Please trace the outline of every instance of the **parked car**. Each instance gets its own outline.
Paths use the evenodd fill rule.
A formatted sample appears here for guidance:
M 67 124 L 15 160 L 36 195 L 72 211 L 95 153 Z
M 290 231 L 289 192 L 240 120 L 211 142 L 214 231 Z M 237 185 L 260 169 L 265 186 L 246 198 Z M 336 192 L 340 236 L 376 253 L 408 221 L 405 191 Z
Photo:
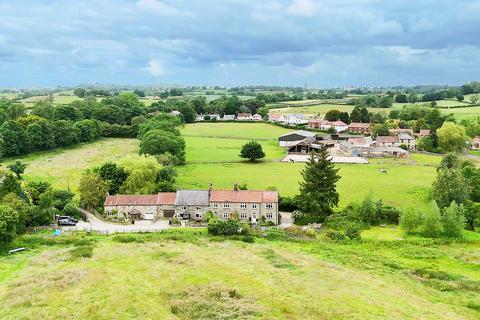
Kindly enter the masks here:
M 59 219 L 58 221 L 58 225 L 61 226 L 75 226 L 76 224 L 77 223 L 69 219 Z
M 78 223 L 78 219 L 74 218 L 70 216 L 60 216 L 59 215 L 58 220 L 68 220 L 72 221 L 76 223 Z

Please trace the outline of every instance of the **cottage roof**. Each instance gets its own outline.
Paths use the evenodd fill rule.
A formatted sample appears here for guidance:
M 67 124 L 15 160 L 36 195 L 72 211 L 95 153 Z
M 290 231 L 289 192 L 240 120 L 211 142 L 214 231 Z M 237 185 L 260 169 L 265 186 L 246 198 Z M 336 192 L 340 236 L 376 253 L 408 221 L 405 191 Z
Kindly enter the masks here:
M 176 196 L 175 205 L 198 205 L 207 206 L 209 203 L 209 192 L 205 190 L 180 190 L 176 192 Z
M 379 143 L 398 143 L 399 141 L 399 136 L 379 136 L 376 138 L 376 142 Z
M 399 139 L 402 140 L 415 140 L 415 138 L 406 133 L 400 133 L 399 135 Z
M 239 113 L 238 112 L 237 117 L 250 117 L 253 115 L 250 113 Z
M 236 191 L 232 190 L 211 190 L 210 202 L 220 202 L 243 203 L 257 203 L 274 202 L 278 202 L 278 192 L 274 191 L 265 191 L 243 190 Z
M 131 205 L 153 205 L 157 204 L 157 195 L 118 195 L 116 196 L 107 196 L 107 197 L 104 204 L 107 206 L 122 205 L 120 206 Z
M 349 128 L 362 128 L 366 129 L 370 128 L 371 124 L 369 123 L 365 123 L 353 122 L 349 124 Z
M 330 123 L 332 124 L 330 125 L 337 126 L 347 126 L 347 124 L 346 124 L 342 121 L 338 120 Z
M 162 205 L 174 205 L 176 200 L 176 192 L 162 192 L 164 193 L 159 193 L 157 197 L 157 204 Z
M 420 130 L 420 131 L 418 135 L 421 137 L 429 136 L 430 134 L 430 130 L 428 129 L 424 129 Z

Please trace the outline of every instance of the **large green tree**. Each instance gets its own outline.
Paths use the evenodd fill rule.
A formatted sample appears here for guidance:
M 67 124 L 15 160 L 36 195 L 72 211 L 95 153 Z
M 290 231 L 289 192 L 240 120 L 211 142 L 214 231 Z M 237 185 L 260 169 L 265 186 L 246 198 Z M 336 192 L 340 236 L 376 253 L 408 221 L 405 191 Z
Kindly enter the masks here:
M 118 193 L 120 188 L 128 177 L 128 174 L 125 169 L 111 162 L 105 163 L 96 170 L 100 176 L 103 181 L 107 182 L 109 189 L 109 194 L 113 195 Z
M 249 161 L 254 161 L 265 157 L 265 153 L 263 151 L 261 144 L 255 141 L 251 141 L 242 146 L 241 152 L 240 153 L 240 157 L 243 158 L 251 160 Z
M 128 172 L 128 177 L 120 188 L 120 193 L 131 194 L 150 194 L 155 192 L 157 187 L 157 178 L 162 167 L 154 157 L 149 155 L 142 155 L 138 156 L 132 155 L 119 160 L 118 165 L 124 168 Z
M 449 169 L 439 169 L 437 178 L 436 179 L 432 186 L 433 197 L 437 204 L 440 209 L 443 209 L 449 206 L 451 202 L 455 201 L 458 204 L 460 204 L 467 200 L 469 197 L 471 190 L 466 180 L 458 169 L 454 168 Z
M 3 140 L 5 148 L 4 153 L 5 156 L 16 156 L 24 154 L 28 152 L 30 147 L 30 143 L 29 138 L 23 126 L 12 120 L 10 120 L 3 123 L 0 127 L 0 135 Z
M 338 173 L 339 169 L 331 162 L 327 148 L 323 147 L 316 153 L 312 153 L 308 162 L 301 173 L 303 179 L 300 183 L 300 194 L 298 198 L 300 207 L 304 213 L 306 213 L 324 218 L 332 213 L 332 207 L 337 206 L 339 199 L 339 195 L 336 189 L 336 185 L 340 177 Z
M 441 128 L 437 129 L 438 144 L 444 151 L 451 152 L 458 152 L 462 151 L 465 146 L 465 144 L 467 137 L 465 132 L 465 128 L 461 126 L 451 122 L 444 122 Z
M 8 243 L 14 239 L 17 234 L 17 232 L 19 225 L 19 215 L 15 210 L 8 206 L 2 204 L 0 207 L 0 243 Z
M 83 173 L 80 179 L 78 190 L 80 194 L 80 203 L 85 209 L 91 210 L 102 205 L 106 197 L 108 189 L 107 183 L 102 180 L 98 174 L 88 170 Z
M 139 154 L 160 155 L 168 152 L 176 157 L 179 163 L 183 163 L 185 160 L 185 141 L 182 137 L 171 132 L 160 130 L 151 130 L 143 137 L 140 143 L 140 147 Z

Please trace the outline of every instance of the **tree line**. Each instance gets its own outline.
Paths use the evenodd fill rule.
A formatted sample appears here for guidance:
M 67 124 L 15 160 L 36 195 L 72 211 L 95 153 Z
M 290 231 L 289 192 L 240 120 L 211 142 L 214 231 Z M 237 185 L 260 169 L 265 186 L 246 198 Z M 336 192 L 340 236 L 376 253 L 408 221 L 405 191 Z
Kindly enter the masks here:
M 60 215 L 67 215 L 79 217 L 79 213 L 73 200 L 75 194 L 68 190 L 54 189 L 48 182 L 42 181 L 35 182 L 31 181 L 27 182 L 23 181 L 22 176 L 26 166 L 20 162 L 15 162 L 10 165 L 8 170 L 4 170 L 0 174 L 0 247 L 7 244 L 17 236 L 34 227 L 47 225 L 51 224 L 55 216 Z

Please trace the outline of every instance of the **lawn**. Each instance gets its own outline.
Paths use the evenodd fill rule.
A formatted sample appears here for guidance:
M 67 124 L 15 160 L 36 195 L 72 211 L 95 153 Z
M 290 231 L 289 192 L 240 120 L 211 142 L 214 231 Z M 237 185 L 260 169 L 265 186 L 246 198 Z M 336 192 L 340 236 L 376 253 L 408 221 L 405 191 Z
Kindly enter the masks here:
M 267 240 L 258 238 L 252 243 L 228 240 L 215 240 L 207 236 L 200 230 L 177 230 L 159 234 L 107 236 L 87 235 L 63 235 L 56 239 L 51 236 L 28 236 L 17 241 L 17 245 L 26 246 L 29 250 L 20 254 L 0 256 L 0 319 L 7 319 L 283 319 L 478 319 L 480 315 L 480 256 L 478 242 L 442 245 L 428 242 L 382 241 L 368 240 L 364 242 L 340 243 L 316 240 L 310 241 Z M 37 246 L 48 241 L 50 245 Z
M 109 139 L 102 139 L 93 143 L 83 144 L 69 148 L 63 148 L 52 151 L 34 153 L 23 157 L 16 158 L 14 159 L 24 162 L 28 165 L 24 175 L 25 179 L 33 181 L 47 181 L 57 188 L 76 190 L 81 173 L 86 169 L 110 160 L 114 161 L 129 154 L 136 154 L 138 151 L 139 140 L 134 139 L 107 138 Z M 7 163 L 13 161 L 12 159 L 6 159 Z

